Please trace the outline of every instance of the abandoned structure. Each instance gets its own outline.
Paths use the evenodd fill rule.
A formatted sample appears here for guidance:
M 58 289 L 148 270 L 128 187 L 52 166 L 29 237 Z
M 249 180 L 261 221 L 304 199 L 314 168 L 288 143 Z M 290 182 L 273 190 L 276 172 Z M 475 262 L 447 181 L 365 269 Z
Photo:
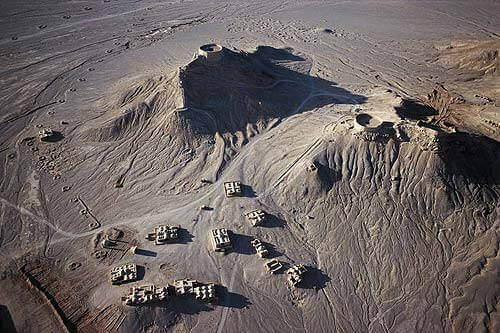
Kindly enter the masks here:
M 282 264 L 277 260 L 275 259 L 274 259 L 267 261 L 265 264 L 265 266 L 267 270 L 270 274 L 274 274 L 280 270 L 282 268 Z
M 307 270 L 305 266 L 300 264 L 295 264 L 287 270 L 288 279 L 289 283 L 293 286 L 297 286 L 303 279 L 303 275 Z
M 173 285 L 175 290 L 175 294 L 179 296 L 191 294 L 193 292 L 193 288 L 199 283 L 195 280 L 191 279 L 180 279 L 178 280 L 174 280 L 174 281 Z
M 175 294 L 179 296 L 194 295 L 196 299 L 204 301 L 210 301 L 215 299 L 216 295 L 215 288 L 215 284 L 205 284 L 201 283 L 196 280 L 188 279 L 182 279 L 180 280 L 174 280 L 174 284 Z
M 201 285 L 194 288 L 193 291 L 196 298 L 197 299 L 203 301 L 211 301 L 215 299 L 216 295 L 215 289 L 215 285 L 213 284 L 208 284 L 206 285 Z
M 119 266 L 112 269 L 110 274 L 111 284 L 116 285 L 129 282 L 135 281 L 137 278 L 137 268 L 136 264 L 124 264 L 126 265 Z
M 259 239 L 256 238 L 251 241 L 252 246 L 255 248 L 257 255 L 258 255 L 262 258 L 264 258 L 268 256 L 269 255 L 269 251 L 267 249 L 261 242 Z
M 224 188 L 226 197 L 231 197 L 240 196 L 242 195 L 241 184 L 240 182 L 236 181 L 232 181 L 230 182 L 225 182 L 224 184 Z
M 228 231 L 228 230 L 224 228 L 220 228 L 218 229 L 214 229 L 210 231 L 209 235 L 212 246 L 214 251 L 219 252 L 224 252 L 227 250 L 232 248 L 232 246 Z
M 155 245 L 159 245 L 174 241 L 176 241 L 179 237 L 179 227 L 175 226 L 163 225 L 159 225 L 161 226 L 156 227 L 153 232 L 147 234 L 146 239 L 155 241 Z
M 266 218 L 266 214 L 264 211 L 260 210 L 255 210 L 245 214 L 245 215 L 247 219 L 253 226 L 257 226 L 262 224 L 264 223 Z
M 154 285 L 146 285 L 148 286 L 134 287 L 131 288 L 128 295 L 122 297 L 122 301 L 127 305 L 141 305 L 151 303 L 158 301 L 162 301 L 167 300 L 168 296 L 168 287 L 157 287 Z
M 198 56 L 204 58 L 209 63 L 214 63 L 219 62 L 222 58 L 222 52 L 223 48 L 221 45 L 215 44 L 206 44 L 201 46 L 198 50 Z
M 49 141 L 53 139 L 55 135 L 53 131 L 50 129 L 43 129 L 39 131 L 39 137 L 41 141 Z

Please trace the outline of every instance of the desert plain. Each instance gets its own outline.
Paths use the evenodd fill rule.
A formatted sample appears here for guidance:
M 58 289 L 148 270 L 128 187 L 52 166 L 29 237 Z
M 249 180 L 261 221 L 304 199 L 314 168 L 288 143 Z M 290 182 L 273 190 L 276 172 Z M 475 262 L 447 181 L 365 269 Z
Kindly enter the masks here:
M 500 113 L 500 2 L 492 0 L 462 1 L 325 1 L 239 0 L 161 1 L 157 0 L 29 1 L 1 0 L 0 13 L 0 332 L 500 332 Z M 216 285 L 216 298 L 208 302 L 171 293 L 165 300 L 133 305 L 123 301 L 131 287 L 171 285 L 176 279 L 191 279 Z M 129 263 L 137 264 L 136 281 L 112 286 L 110 269 Z M 147 236 L 160 225 L 179 226 L 178 239 L 158 246 Z M 232 248 L 219 254 L 209 239 L 212 229 L 227 228 Z M 307 269 L 298 285 L 289 282 L 289 269 L 298 263 Z M 265 222 L 254 227 L 245 214 L 257 210 L 265 212 Z M 226 182 L 239 182 L 241 193 L 236 196 L 225 195 Z M 257 237 L 268 251 L 267 258 L 260 258 L 251 242 Z M 273 274 L 267 272 L 264 263 L 274 258 L 282 267 Z

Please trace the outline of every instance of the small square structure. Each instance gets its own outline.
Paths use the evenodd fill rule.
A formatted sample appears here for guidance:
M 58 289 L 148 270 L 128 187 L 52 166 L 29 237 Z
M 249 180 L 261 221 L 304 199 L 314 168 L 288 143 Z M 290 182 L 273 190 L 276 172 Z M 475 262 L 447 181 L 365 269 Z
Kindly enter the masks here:
M 137 280 L 137 268 L 136 264 L 124 264 L 126 265 L 119 266 L 112 269 L 111 272 L 110 276 L 111 284 L 116 285 L 124 283 L 131 282 Z
M 224 188 L 226 197 L 233 197 L 240 196 L 242 195 L 241 184 L 240 182 L 236 181 L 232 181 L 230 182 L 225 182 L 224 184 Z
M 160 245 L 178 240 L 179 236 L 179 227 L 177 226 L 161 225 L 157 227 L 155 227 L 154 232 L 149 233 L 146 237 L 146 239 L 155 241 L 155 245 Z
M 148 286 L 135 287 L 131 288 L 128 295 L 122 297 L 122 301 L 127 305 L 142 305 L 159 301 L 163 301 L 167 300 L 168 296 L 168 287 L 157 287 L 154 285 L 146 285 Z
M 264 211 L 260 210 L 255 210 L 245 214 L 246 218 L 253 226 L 257 226 L 262 224 L 264 223 L 266 218 L 266 214 Z
M 287 270 L 288 279 L 289 283 L 293 286 L 297 286 L 303 279 L 303 275 L 307 270 L 307 269 L 304 265 L 298 264 L 296 264 L 292 266 Z
M 262 243 L 259 239 L 256 238 L 251 241 L 252 246 L 255 248 L 257 255 L 258 255 L 262 258 L 264 258 L 268 256 L 269 255 L 269 251 L 267 249 Z
M 227 250 L 232 248 L 231 240 L 230 239 L 228 230 L 224 228 L 220 228 L 218 229 L 214 229 L 210 231 L 209 235 L 212 246 L 214 251 L 219 252 L 224 252 Z
M 265 265 L 265 266 L 267 270 L 270 274 L 274 274 L 279 271 L 282 267 L 282 265 L 278 260 L 274 259 L 271 260 L 266 262 Z

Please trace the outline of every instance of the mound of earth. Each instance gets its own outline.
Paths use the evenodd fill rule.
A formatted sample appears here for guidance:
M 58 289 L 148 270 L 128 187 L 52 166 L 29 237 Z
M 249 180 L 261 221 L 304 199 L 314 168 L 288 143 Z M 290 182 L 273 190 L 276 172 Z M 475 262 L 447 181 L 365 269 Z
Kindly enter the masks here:
M 483 135 L 500 142 L 500 105 L 498 101 L 500 92 L 499 67 L 500 62 L 498 54 L 500 49 L 500 41 L 469 41 L 467 42 L 457 42 L 453 43 L 441 51 L 437 62 L 448 68 L 452 78 L 443 83 L 437 85 L 435 89 L 428 95 L 427 104 L 436 110 L 437 115 L 431 120 L 434 124 L 444 127 L 453 127 L 458 130 Z

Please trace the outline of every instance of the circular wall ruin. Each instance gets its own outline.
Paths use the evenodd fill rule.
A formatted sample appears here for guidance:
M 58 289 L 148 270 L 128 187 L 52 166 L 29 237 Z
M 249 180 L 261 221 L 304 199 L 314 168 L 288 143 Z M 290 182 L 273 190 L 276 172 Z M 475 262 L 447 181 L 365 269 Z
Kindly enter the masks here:
M 200 47 L 198 51 L 198 55 L 205 58 L 208 62 L 215 62 L 219 61 L 222 57 L 222 46 L 217 44 L 205 44 Z
M 379 128 L 381 126 L 382 122 L 379 118 L 373 116 L 365 113 L 361 113 L 363 114 L 359 114 L 355 117 L 354 126 L 355 130 L 357 131 L 361 131 L 376 132 Z

